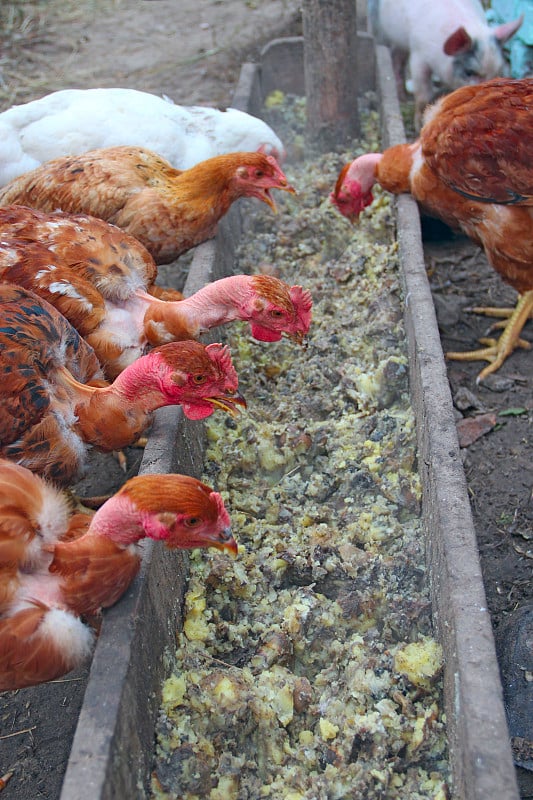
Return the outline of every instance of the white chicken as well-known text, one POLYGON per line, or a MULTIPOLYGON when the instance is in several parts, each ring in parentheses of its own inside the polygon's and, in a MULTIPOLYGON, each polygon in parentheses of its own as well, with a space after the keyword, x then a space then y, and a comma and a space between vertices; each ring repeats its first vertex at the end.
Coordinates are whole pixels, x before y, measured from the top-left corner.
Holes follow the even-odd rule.
POLYGON ((64 155, 78 155, 90 150, 120 145, 135 145, 149 148, 165 158, 177 169, 185 170, 210 157, 236 151, 252 151, 260 149, 268 155, 273 155, 281 164, 286 154, 282 142, 273 130, 261 120, 240 110, 229 108, 224 111, 210 107, 176 105, 172 100, 137 90, 124 88, 63 89, 24 104, 13 106, 0 114, 0 186, 47 161, 64 155))

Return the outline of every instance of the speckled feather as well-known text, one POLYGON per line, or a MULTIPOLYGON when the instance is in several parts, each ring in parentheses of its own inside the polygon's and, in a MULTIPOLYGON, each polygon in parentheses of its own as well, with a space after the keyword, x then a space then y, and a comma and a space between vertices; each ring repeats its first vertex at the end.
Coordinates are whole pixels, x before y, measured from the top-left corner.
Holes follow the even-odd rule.
MULTIPOLYGON (((36 464, 44 458, 57 464, 57 475, 74 467, 69 446, 64 447, 64 433, 65 421, 62 411, 72 403, 66 386, 54 382, 52 375, 64 367, 80 382, 103 381, 103 374, 93 350, 67 321, 51 306, 19 287, 3 284, 0 287, 0 363, 2 378, 0 412, 0 453, 16 461, 20 458, 29 464, 36 464)), ((49 476, 56 477, 56 469, 53 465, 49 476)))
POLYGON ((300 286, 290 286, 276 277, 264 275, 232 275, 207 285, 189 298, 175 302, 155 297, 148 283, 154 278, 155 264, 142 245, 119 229, 93 217, 60 213, 47 214, 22 206, 0 207, 0 280, 17 284, 34 292, 58 309, 92 346, 108 378, 112 380, 129 364, 155 346, 174 341, 197 338, 207 329, 238 319, 249 320, 255 338, 265 341, 278 341, 284 333, 301 343, 310 326, 312 301, 309 293, 300 286), (146 270, 144 259, 136 257, 136 248, 129 248, 128 240, 132 240, 151 262, 154 271, 146 270))
POLYGON ((85 276, 82 269, 68 269, 63 267, 62 259, 41 242, 2 237, 0 241, 0 280, 26 288, 34 292, 51 304, 70 322, 83 337, 87 337, 105 318, 105 304, 102 295, 85 276))
MULTIPOLYGON (((133 236, 110 223, 88 214, 70 214, 58 211, 46 213, 21 205, 0 206, 0 243, 7 243, 13 239, 27 243, 38 242, 53 252, 59 259, 105 294, 108 298, 118 301, 128 296, 134 288, 141 286, 149 293, 166 299, 179 300, 183 297, 181 292, 156 285, 157 267, 153 258, 144 246, 133 236)), ((3 263, 9 263, 4 254, 3 263)))

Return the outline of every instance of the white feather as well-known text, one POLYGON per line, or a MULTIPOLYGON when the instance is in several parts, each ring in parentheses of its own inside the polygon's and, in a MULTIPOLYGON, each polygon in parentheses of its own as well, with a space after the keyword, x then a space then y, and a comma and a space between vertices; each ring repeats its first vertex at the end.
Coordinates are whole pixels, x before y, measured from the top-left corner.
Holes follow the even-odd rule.
POLYGON ((143 146, 161 155, 178 169, 186 169, 207 158, 231 151, 254 151, 261 147, 282 162, 285 156, 285 148, 276 133, 263 121, 247 113, 229 107, 225 112, 215 108, 198 106, 181 106, 153 94, 125 88, 64 89, 25 104, 14 106, 0 114, 0 186, 46 161, 60 156, 78 154, 97 148, 124 145, 143 146))
POLYGON ((37 520, 39 535, 34 538, 27 548, 25 561, 27 569, 31 568, 35 573, 42 569, 46 574, 52 558, 52 554, 42 549, 44 544, 53 544, 64 535, 68 528, 69 520, 71 514, 67 497, 58 489, 51 484, 47 483, 34 476, 39 481, 42 500, 40 509, 37 515, 37 520))
POLYGON ((81 664, 91 653, 94 641, 94 633, 81 620, 70 613, 61 609, 52 609, 44 615, 43 620, 39 628, 39 635, 44 638, 53 640, 57 649, 68 654, 71 665, 81 664))

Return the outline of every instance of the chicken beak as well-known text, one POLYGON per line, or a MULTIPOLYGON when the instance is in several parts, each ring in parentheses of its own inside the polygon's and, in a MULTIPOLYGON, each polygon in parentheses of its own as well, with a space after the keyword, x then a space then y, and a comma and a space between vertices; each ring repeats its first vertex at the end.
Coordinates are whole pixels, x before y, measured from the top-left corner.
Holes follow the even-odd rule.
POLYGON ((308 342, 307 336, 303 332, 299 331, 295 332, 287 333, 287 337, 292 341, 305 348, 307 348, 308 342))
POLYGON ((286 184, 281 184, 276 188, 278 188, 283 191, 285 191, 291 194, 295 194, 297 193, 295 188, 291 185, 286 182, 284 183, 286 184))
POLYGON ((227 552, 234 557, 238 555, 238 545, 231 532, 231 528, 224 528, 221 532, 218 540, 212 543, 213 547, 219 550, 227 552))
MULTIPOLYGON (((261 198, 267 205, 269 205, 273 212, 277 214, 277 207, 274 200, 271 196, 268 188, 264 188, 261 198)), ((291 194, 296 194, 295 188, 286 181, 280 180, 274 188, 287 192, 291 194)))
POLYGON ((271 196, 268 189, 265 189, 260 198, 272 209, 273 213, 277 213, 277 207, 274 200, 271 196))
POLYGON ((238 392, 233 395, 220 395, 213 397, 204 398, 205 401, 229 414, 233 417, 237 417, 239 412, 236 406, 240 406, 245 409, 247 408, 247 403, 243 396, 238 392))

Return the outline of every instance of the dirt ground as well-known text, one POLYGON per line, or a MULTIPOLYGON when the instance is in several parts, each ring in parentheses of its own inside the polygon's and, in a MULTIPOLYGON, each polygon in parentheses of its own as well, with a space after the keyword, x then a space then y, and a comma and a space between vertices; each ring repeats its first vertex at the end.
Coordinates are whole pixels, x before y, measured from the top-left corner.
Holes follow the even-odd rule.
MULTIPOLYGON (((82 0, 4 1, 0 7, 0 110, 61 88, 104 86, 125 86, 167 95, 182 104, 228 105, 243 61, 256 59, 263 43, 280 34, 300 34, 299 5, 295 0, 82 0)), ((532 604, 531 579, 533 524, 532 473, 533 353, 522 351, 515 353, 487 386, 476 386, 475 378, 483 364, 449 362, 449 376, 459 418, 495 413, 495 423, 490 431, 462 450, 478 537, 489 606, 496 630, 515 610, 532 604)), ((57 800, 72 736, 83 697, 85 670, 63 680, 0 697, 0 774, 14 772, 2 795, 2 800, 57 800)), ((465 240, 444 238, 427 228, 426 257, 445 349, 472 349, 490 322, 466 311, 469 306, 513 301, 514 293, 487 267, 484 257, 465 240)), ((105 474, 106 487, 113 490, 127 477, 106 457, 99 472, 105 474)), ((136 473, 140 460, 140 451, 128 449, 128 474, 136 473)), ((533 322, 528 322, 523 336, 533 342, 533 322)), ((89 481, 84 485, 88 492, 100 492, 100 485, 89 481)))
MULTIPOLYGON (((476 376, 487 362, 448 361, 448 375, 458 419, 476 419, 493 413, 496 420, 489 420, 490 430, 474 442, 463 448, 464 465, 476 527, 488 602, 496 629, 517 607, 531 601, 533 521, 532 424, 533 418, 532 351, 519 350, 497 372, 476 386, 476 376)), ((487 264, 483 254, 466 239, 425 241, 425 253, 444 351, 475 350, 479 337, 490 335, 489 329, 494 319, 467 310, 477 305, 498 306, 514 304, 516 295, 487 264)), ((524 338, 533 342, 533 325, 530 321, 524 331, 524 338)))
MULTIPOLYGON (((532 747, 533 735, 533 691, 529 676, 532 665, 533 597, 532 567, 533 562, 533 351, 517 350, 498 371, 477 385, 476 377, 487 362, 448 361, 448 374, 459 428, 464 425, 465 445, 462 450, 464 466, 476 532, 488 607, 491 615, 501 673, 513 751, 520 764, 529 763, 528 769, 516 768, 521 799, 533 797, 532 747), (474 425, 487 432, 469 444, 474 425), (522 750, 522 737, 529 742, 522 750)), ((432 240, 436 226, 430 223, 425 238, 424 250, 444 352, 477 350, 479 338, 494 335, 491 329, 495 319, 473 313, 469 309, 479 306, 514 306, 516 294, 488 265, 482 252, 467 240, 441 230, 432 240)), ((528 321, 522 338, 533 343, 533 321, 528 321)))

